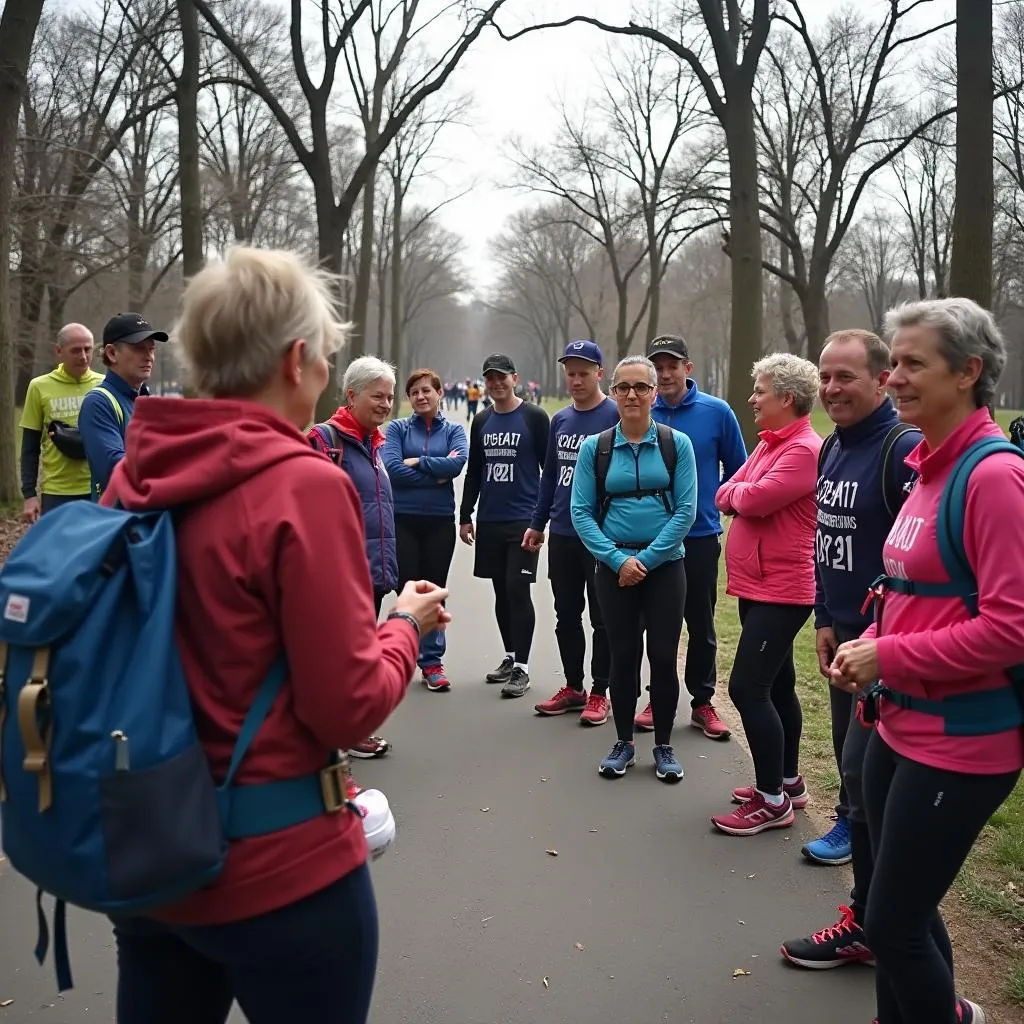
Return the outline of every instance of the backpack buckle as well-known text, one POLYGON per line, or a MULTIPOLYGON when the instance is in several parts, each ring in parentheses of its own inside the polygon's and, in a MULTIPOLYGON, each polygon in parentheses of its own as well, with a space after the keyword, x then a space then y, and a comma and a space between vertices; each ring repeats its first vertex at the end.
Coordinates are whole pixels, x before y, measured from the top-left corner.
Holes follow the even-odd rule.
POLYGON ((23 770, 38 776, 39 812, 43 813, 51 807, 53 802, 51 769, 49 755, 53 725, 48 682, 49 648, 38 648, 35 653, 30 679, 20 692, 18 700, 18 722, 25 751, 23 770))
POLYGON ((325 767, 320 773, 321 791, 325 809, 329 813, 338 813, 345 805, 347 800, 346 789, 347 763, 343 761, 325 767))

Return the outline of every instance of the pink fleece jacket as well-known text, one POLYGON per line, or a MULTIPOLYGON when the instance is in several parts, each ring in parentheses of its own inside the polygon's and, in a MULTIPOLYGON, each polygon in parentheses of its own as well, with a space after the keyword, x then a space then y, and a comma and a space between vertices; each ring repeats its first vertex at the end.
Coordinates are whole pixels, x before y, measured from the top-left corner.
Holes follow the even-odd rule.
POLYGON ((818 454, 823 441, 804 416, 778 431, 761 431, 760 441, 742 468, 717 491, 716 504, 721 512, 735 516, 726 539, 727 592, 736 597, 771 603, 814 605, 814 539, 816 524, 815 494, 818 454))
MULTIPOLYGON (((1024 660, 1024 550, 1019 531, 1024 518, 1024 460, 1011 454, 995 454, 980 463, 972 473, 967 488, 964 536, 965 550, 978 582, 979 615, 971 619, 961 599, 908 596, 890 592, 885 597, 877 645, 881 680, 907 695, 938 699, 956 693, 1007 686, 1004 669, 1024 660)), ((1003 435, 986 410, 979 410, 933 451, 923 440, 905 460, 920 475, 883 547, 884 570, 891 575, 927 582, 946 582, 936 537, 937 512, 942 489, 957 457, 976 439, 1003 435)), ((883 699, 880 711, 879 733, 897 753, 935 768, 974 774, 998 774, 1024 768, 1024 729, 1019 728, 992 735, 973 737, 946 737, 940 717, 901 709, 883 699)), ((863 635, 875 637, 874 624, 863 635)))

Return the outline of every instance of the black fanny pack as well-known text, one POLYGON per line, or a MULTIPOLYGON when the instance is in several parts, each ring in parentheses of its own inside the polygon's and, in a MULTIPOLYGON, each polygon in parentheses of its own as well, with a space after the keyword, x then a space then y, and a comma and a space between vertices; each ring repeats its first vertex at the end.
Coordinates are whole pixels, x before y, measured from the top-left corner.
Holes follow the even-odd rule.
POLYGON ((80 431, 77 427, 73 427, 61 421, 55 420, 49 422, 46 428, 47 435, 59 452, 67 458, 77 460, 85 460, 86 455, 80 431))

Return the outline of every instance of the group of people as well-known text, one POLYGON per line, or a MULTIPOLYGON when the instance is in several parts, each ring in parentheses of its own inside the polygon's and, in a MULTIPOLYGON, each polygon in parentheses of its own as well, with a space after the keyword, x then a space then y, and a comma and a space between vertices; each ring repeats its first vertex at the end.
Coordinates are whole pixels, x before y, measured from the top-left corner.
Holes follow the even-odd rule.
MULTIPOLYGON (((985 1012, 954 990, 952 950, 938 908, 984 824, 1015 786, 1024 762, 1024 711, 1007 673, 1024 651, 1024 555, 1015 537, 1024 507, 1024 458, 1007 446, 991 446, 966 470, 962 457, 1002 434, 989 412, 1007 353, 992 315, 965 299, 905 304, 887 316, 887 341, 859 329, 830 335, 817 365, 792 354, 771 354, 754 365, 750 408, 760 436, 748 457, 734 410, 698 388, 685 339, 665 334, 613 367, 605 396, 603 353, 594 341, 570 341, 560 361, 572 402, 552 417, 518 396, 514 360, 497 352, 481 368, 490 405, 465 430, 445 418, 443 381, 426 367, 404 381, 413 414, 389 422, 397 379, 391 366, 371 356, 352 361, 343 376, 344 404, 327 422, 308 427, 328 376, 327 357, 344 342, 326 276, 291 254, 237 248, 188 282, 175 334, 201 399, 141 401, 111 473, 92 470, 88 493, 61 479, 48 490, 47 446, 55 419, 74 427, 74 403, 46 399, 47 385, 84 389, 78 426, 88 452, 88 408, 117 422, 115 370, 132 402, 141 390, 147 343, 166 337, 104 334, 105 398, 74 331, 60 340, 61 368, 36 382, 26 446, 43 444, 43 495, 96 496, 131 509, 189 505, 179 528, 179 627, 190 643, 183 657, 201 737, 217 778, 268 665, 284 651, 291 678, 239 773, 261 781, 306 773, 340 748, 373 758, 388 752, 377 731, 401 700, 417 665, 428 690, 445 692, 446 583, 457 537, 474 548, 474 576, 491 580, 501 657, 485 678, 507 699, 527 694, 536 617, 531 593, 545 542, 564 685, 534 708, 539 717, 576 713, 584 726, 613 721, 617 739, 597 769, 618 779, 636 762, 636 731, 652 731, 655 777, 677 783, 684 771, 671 743, 680 691, 676 652, 685 622, 689 724, 714 741, 731 736, 713 704, 717 680, 715 612, 724 517, 727 591, 737 599, 742 630, 727 685, 754 757, 753 784, 732 791, 733 809, 711 819, 722 833, 743 837, 791 825, 809 797, 799 769, 801 718, 792 648, 813 613, 820 672, 830 685, 834 746, 842 783, 833 828, 803 849, 810 860, 853 864, 854 894, 837 923, 782 946, 783 957, 803 967, 875 964, 878 1024, 981 1024, 985 1012), (824 443, 809 421, 817 397, 835 426, 824 443), (638 714, 644 649, 649 663, 649 700, 638 714), (336 615, 338 580, 345 581, 346 615, 336 615), (588 691, 584 610, 591 624, 588 691), (949 551, 962 549, 962 571, 950 567, 949 551), (382 599, 399 593, 381 626, 382 599), (453 481, 466 471, 459 510, 453 481)), ((226 1019, 233 998, 254 1024, 295 1016, 310 1021, 366 1021, 377 953, 377 921, 361 825, 346 805, 286 831, 233 844, 225 871, 213 884, 149 917, 116 922, 119 968, 118 1017, 123 1023, 226 1019)))

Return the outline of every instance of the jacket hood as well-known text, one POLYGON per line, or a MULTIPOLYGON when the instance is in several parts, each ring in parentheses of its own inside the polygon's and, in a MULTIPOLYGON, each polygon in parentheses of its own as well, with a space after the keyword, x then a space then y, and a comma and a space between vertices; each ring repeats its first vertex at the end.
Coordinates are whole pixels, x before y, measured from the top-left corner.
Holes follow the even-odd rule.
POLYGON ((85 373, 81 378, 75 378, 67 371, 63 363, 59 363, 49 376, 62 383, 74 385, 87 382, 91 379, 97 379, 102 376, 90 368, 85 373))
POLYGON ((374 451, 384 444, 385 436, 380 428, 374 428, 372 433, 368 434, 365 428, 354 416, 348 407, 340 407, 330 419, 331 423, 345 435, 361 444, 365 443, 368 436, 370 440, 370 448, 374 451))
POLYGON ((673 411, 695 402, 699 393, 699 389, 696 381, 692 378, 688 377, 686 381, 685 390, 682 398, 677 404, 673 405, 664 400, 660 393, 656 396, 653 408, 673 411))
POLYGON ((251 401, 227 399, 176 399, 152 397, 138 403, 126 439, 126 457, 115 470, 116 494, 125 507, 137 510, 158 509, 216 498, 279 462, 293 458, 322 459, 296 427, 265 406, 251 401))

